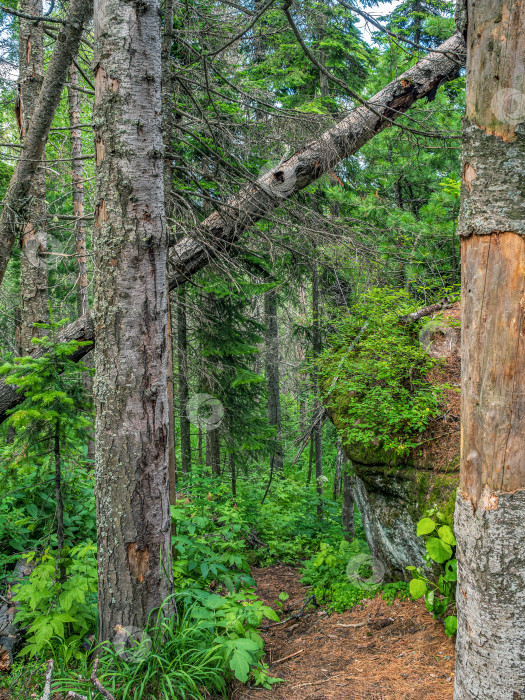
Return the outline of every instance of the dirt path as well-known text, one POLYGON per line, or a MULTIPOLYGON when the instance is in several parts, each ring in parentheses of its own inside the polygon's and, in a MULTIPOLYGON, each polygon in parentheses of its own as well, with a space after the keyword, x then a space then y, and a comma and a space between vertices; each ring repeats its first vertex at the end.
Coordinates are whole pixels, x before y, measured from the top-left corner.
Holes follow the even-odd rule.
MULTIPOLYGON (((453 700, 454 644, 445 634, 442 624, 432 619, 421 602, 397 601, 390 607, 379 597, 361 604, 349 612, 328 616, 323 610, 313 610, 302 618, 268 629, 264 634, 267 661, 272 675, 284 679, 285 683, 277 684, 270 690, 238 688, 232 695, 232 700, 327 700, 338 699, 361 700, 453 700)), ((305 599, 307 590, 300 585, 298 571, 291 566, 275 566, 262 569, 253 569, 252 574, 257 582, 257 594, 273 607, 281 590, 290 594, 289 602, 305 599)))

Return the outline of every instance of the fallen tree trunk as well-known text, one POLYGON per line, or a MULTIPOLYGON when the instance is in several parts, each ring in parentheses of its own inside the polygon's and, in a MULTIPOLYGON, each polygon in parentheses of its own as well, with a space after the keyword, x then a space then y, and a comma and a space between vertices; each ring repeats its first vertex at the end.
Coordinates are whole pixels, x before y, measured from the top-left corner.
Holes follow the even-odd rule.
MULTIPOLYGON (((58 331, 57 338, 58 342, 67 342, 72 340, 83 341, 94 341, 94 332, 93 323, 90 315, 86 314, 58 331)), ((0 379, 0 424, 8 417, 8 411, 21 403, 25 397, 23 392, 17 392, 15 385, 6 384, 4 379, 0 379)), ((70 356, 74 361, 78 361, 92 350, 92 345, 79 347, 77 352, 70 356)), ((39 357, 45 353, 45 347, 39 346, 32 356, 39 357)))
MULTIPOLYGON (((465 45, 461 36, 457 33, 369 100, 374 112, 363 106, 355 110, 338 125, 325 133, 321 138, 305 147, 253 184, 244 188, 238 196, 224 205, 221 212, 216 212, 207 218, 193 237, 185 237, 174 248, 170 258, 175 272, 170 277, 170 289, 176 289, 216 256, 239 238, 243 231, 278 207, 281 200, 289 198, 328 171, 339 161, 357 152, 363 145, 396 119, 418 100, 424 97, 431 98, 440 85, 456 78, 464 60, 465 45), (208 238, 206 245, 198 240, 199 234, 208 238)), ((94 341, 92 320, 86 315, 63 329, 64 338, 94 341)), ((23 394, 17 394, 14 388, 0 381, 0 423, 6 419, 7 411, 23 401, 23 394)), ((3 270, 4 214, 0 222, 0 280, 3 270)))
POLYGON ((226 253, 248 228, 275 210, 283 200, 287 200, 329 171, 340 161, 354 154, 366 143, 404 113, 417 101, 425 97, 432 100, 439 86, 456 78, 465 62, 465 44, 461 35, 457 33, 370 99, 367 104, 352 111, 345 119, 253 183, 244 187, 238 195, 224 204, 204 221, 194 235, 183 238, 173 249, 170 258, 174 273, 170 280, 170 289, 177 288, 221 253, 226 253))
POLYGON ((0 283, 3 278, 18 230, 27 217, 27 213, 31 198, 30 193, 31 185, 41 160, 49 132, 68 74, 69 68, 77 54, 82 32, 92 13, 94 0, 71 0, 66 19, 58 35, 23 145, 21 156, 16 166, 3 202, 3 210, 0 219, 0 283))

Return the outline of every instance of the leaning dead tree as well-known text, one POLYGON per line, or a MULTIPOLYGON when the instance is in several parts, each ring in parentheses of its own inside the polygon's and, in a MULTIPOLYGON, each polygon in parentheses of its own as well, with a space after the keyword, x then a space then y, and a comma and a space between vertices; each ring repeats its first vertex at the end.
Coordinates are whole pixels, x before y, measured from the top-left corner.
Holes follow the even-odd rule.
MULTIPOLYGON (((431 98, 439 86, 456 78, 464 62, 465 44, 460 34, 455 34, 436 49, 369 100, 373 111, 363 105, 351 112, 344 120, 252 184, 244 188, 237 197, 222 205, 221 210, 210 215, 193 235, 185 238, 177 244, 172 252, 171 261, 174 270, 170 278, 170 289, 175 289, 231 245, 252 225, 275 210, 284 199, 288 199, 330 170, 341 160, 354 154, 378 133, 392 124, 416 102, 426 97, 431 98)), ((0 381, 0 422, 6 418, 6 412, 24 398, 0 381)), ((92 327, 83 316, 76 324, 83 323, 88 335, 84 338, 78 335, 78 324, 71 336, 80 339, 93 340, 92 327)), ((4 227, 3 218, 0 222, 0 238, 9 228, 4 227)), ((68 332, 69 325, 62 332, 68 332)))
POLYGON ((247 185, 237 196, 221 205, 220 209, 204 220, 195 233, 182 239, 173 249, 170 258, 174 273, 170 278, 170 289, 176 288, 220 254, 226 253, 248 228, 271 213, 285 200, 289 199, 333 168, 340 161, 354 154, 366 143, 392 123, 419 100, 425 98, 432 99, 439 86, 456 78, 464 64, 465 45, 461 35, 457 33, 370 99, 368 103, 352 111, 345 119, 260 178, 255 183, 247 185))

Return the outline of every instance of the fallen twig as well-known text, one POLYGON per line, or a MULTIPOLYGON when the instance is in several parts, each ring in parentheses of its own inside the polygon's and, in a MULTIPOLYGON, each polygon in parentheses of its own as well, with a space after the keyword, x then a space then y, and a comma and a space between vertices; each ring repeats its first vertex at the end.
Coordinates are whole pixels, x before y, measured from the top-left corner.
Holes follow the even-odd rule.
POLYGON ((54 663, 53 659, 50 659, 47 664, 44 689, 40 700, 49 700, 51 691, 52 674, 53 670, 54 663))
POLYGON ((261 625, 260 628, 264 630, 270 629, 274 627, 282 625, 292 620, 300 619, 305 615, 304 611, 308 603, 311 602, 314 606, 319 607, 314 594, 312 594, 305 599, 298 614, 292 615, 284 620, 274 623, 270 625, 261 625))
POLYGON ((99 659, 97 658, 94 664, 92 673, 90 678, 93 684, 98 691, 100 693, 108 700, 115 700, 112 694, 103 687, 96 675, 97 670, 99 662, 99 659))
POLYGON ((283 662, 299 655, 305 651, 304 649, 299 650, 301 651, 296 652, 273 662, 272 663, 271 665, 275 665, 279 663, 283 662))
POLYGON ((412 323, 426 316, 432 315, 434 313, 451 307, 452 305, 449 303, 447 298, 446 298, 436 303, 418 310, 417 311, 400 317, 399 321, 404 324, 412 323))
POLYGON ((350 624, 345 624, 338 622, 337 621, 337 626, 347 628, 358 628, 366 626, 368 624, 368 620, 363 622, 350 624))
POLYGON ((66 696, 66 700, 87 700, 87 696, 80 695, 73 691, 69 691, 67 695, 66 696))

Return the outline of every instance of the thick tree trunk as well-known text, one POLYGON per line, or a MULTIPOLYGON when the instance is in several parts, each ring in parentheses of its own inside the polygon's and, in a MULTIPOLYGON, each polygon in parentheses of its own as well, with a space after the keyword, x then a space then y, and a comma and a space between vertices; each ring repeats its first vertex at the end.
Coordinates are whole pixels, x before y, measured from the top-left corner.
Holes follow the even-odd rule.
POLYGON ((525 374, 525 237, 525 193, 522 186, 525 163, 525 4, 520 0, 508 4, 502 0, 469 0, 466 13, 467 69, 466 119, 464 125, 462 199, 459 227, 462 243, 462 376, 461 413, 462 433, 460 486, 457 493, 455 521, 458 564, 458 625, 456 656, 455 700, 503 700, 525 697, 525 598, 523 591, 525 576, 525 395, 521 388, 525 374))
POLYGON ((335 502, 338 499, 341 493, 342 476, 344 461, 345 463, 345 457, 342 445, 341 439, 338 437, 337 446, 336 462, 334 474, 333 493, 332 495, 335 502))
MULTIPOLYGON (((38 323, 45 323, 49 320, 47 266, 46 258, 42 254, 47 245, 46 227, 45 168, 41 162, 37 168, 31 183, 28 195, 30 201, 26 209, 26 217, 23 223, 20 241, 21 249, 20 267, 21 313, 20 339, 22 356, 30 354, 32 348, 31 337, 42 337, 47 331, 34 325, 38 323)), ((44 77, 43 23, 20 19, 19 65, 19 125, 22 144, 28 132, 44 77)), ((20 7, 21 11, 29 15, 42 16, 42 0, 22 0, 20 7)))
POLYGON ((268 172, 255 183, 247 186, 234 198, 225 203, 222 211, 215 212, 204 221, 195 235, 186 237, 175 246, 169 258, 175 270, 170 282, 170 288, 174 288, 183 283, 220 253, 229 250, 230 245, 239 239, 243 232, 259 220, 266 217, 281 204, 330 170, 341 160, 350 156, 405 112, 418 100, 428 96, 432 97, 439 86, 457 77, 464 61, 465 44, 460 34, 456 34, 438 47, 439 53, 432 52, 369 100, 374 112, 364 105, 351 112, 346 118, 315 141, 307 145, 291 157, 268 172))
POLYGON ((0 218, 0 283, 3 278, 11 253, 13 244, 22 224, 27 218, 27 213, 31 203, 30 193, 34 177, 38 170, 53 118, 60 101, 61 94, 67 78, 69 67, 77 53, 83 28, 91 17, 93 5, 92 0, 72 0, 68 6, 65 23, 60 29, 33 113, 30 125, 24 137, 23 149, 4 198, 2 214, 0 218))
POLYGON ((278 294, 276 290, 271 290, 264 296, 266 332, 265 365, 268 397, 267 408, 269 425, 275 428, 276 434, 272 447, 273 467, 276 473, 283 473, 283 458, 280 397, 279 356, 279 338, 277 310, 278 306, 278 294))
POLYGON ((98 541, 99 599, 99 641, 112 638, 116 625, 143 631, 151 612, 157 610, 173 589, 168 465, 169 433, 167 382, 168 375, 166 254, 167 236, 164 219, 163 152, 161 125, 161 67, 160 0, 145 0, 139 5, 113 0, 97 0, 95 19, 95 99, 94 120, 98 194, 94 230, 95 273, 94 320, 97 336, 95 354, 96 458, 95 463, 98 541))
MULTIPOLYGON (((185 290, 182 286, 178 292, 177 315, 177 331, 178 365, 179 404, 180 424, 181 466, 183 474, 189 474, 191 470, 191 425, 187 413, 187 407, 189 396, 187 346, 187 323, 185 290)), ((199 460, 202 462, 202 445, 201 443, 199 460)))

